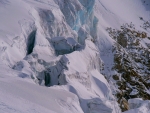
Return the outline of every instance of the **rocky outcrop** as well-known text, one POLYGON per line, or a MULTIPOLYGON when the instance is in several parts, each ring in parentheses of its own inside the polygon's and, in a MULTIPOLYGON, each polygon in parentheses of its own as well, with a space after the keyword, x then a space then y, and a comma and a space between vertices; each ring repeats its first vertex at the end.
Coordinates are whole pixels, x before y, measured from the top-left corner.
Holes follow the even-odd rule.
POLYGON ((116 40, 116 43, 113 49, 114 55, 114 65, 112 69, 113 70, 114 70, 119 74, 115 75, 112 75, 112 79, 116 81, 116 84, 119 90, 117 91, 116 96, 123 112, 129 109, 128 103, 128 99, 137 98, 141 98, 145 100, 149 100, 150 94, 148 91, 150 87, 149 84, 149 80, 148 80, 150 72, 148 71, 149 69, 149 65, 148 67, 149 62, 148 61, 149 57, 149 53, 150 53, 148 48, 144 47, 143 46, 141 42, 142 39, 148 39, 148 36, 146 32, 141 31, 137 31, 132 23, 130 24, 122 25, 120 30, 117 30, 109 28, 107 30, 109 34, 112 38, 116 40))

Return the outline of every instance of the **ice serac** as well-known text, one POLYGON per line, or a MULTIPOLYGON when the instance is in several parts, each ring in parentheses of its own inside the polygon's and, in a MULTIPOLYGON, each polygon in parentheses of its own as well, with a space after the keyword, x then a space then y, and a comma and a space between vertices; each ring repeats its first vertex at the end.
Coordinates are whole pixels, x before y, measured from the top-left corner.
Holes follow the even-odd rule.
POLYGON ((88 1, 80 0, 73 0, 75 1, 69 0, 63 0, 65 1, 60 0, 56 0, 56 2, 60 7, 61 10, 65 17, 67 23, 72 29, 72 30, 76 31, 76 32, 78 35, 78 41, 80 44, 84 44, 85 39, 89 38, 90 39, 92 38, 93 40, 97 38, 97 26, 98 20, 94 14, 94 10, 95 0, 86 0, 88 1))

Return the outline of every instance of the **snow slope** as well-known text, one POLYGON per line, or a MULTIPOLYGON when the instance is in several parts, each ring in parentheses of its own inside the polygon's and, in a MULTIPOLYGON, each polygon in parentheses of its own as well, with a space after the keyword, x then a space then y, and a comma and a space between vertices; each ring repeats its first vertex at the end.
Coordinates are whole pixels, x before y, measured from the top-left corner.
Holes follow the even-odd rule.
MULTIPOLYGON (((116 94, 121 91, 112 76, 119 73, 121 79, 121 73, 116 70, 111 70, 116 62, 114 61, 115 55, 119 50, 116 45, 117 41, 110 36, 106 29, 110 27, 114 29, 120 29, 120 26, 127 23, 133 23, 137 29, 145 32, 150 35, 149 30, 145 30, 141 27, 143 23, 140 18, 148 21, 150 17, 150 10, 149 6, 150 2, 147 0, 144 1, 140 0, 128 0, 124 1, 120 0, 115 0, 111 1, 107 0, 12 0, 0 0, 0 78, 0 102, 0 113, 81 113, 121 113, 121 109, 126 113, 134 111, 129 109, 128 104, 130 104, 130 98, 128 103, 125 97, 118 98, 116 94)), ((147 49, 146 43, 150 43, 148 38, 140 42, 143 47, 147 49)), ((128 49, 121 47, 122 54, 128 54, 128 49)), ((145 108, 132 108, 137 112, 142 109, 147 109, 145 108)), ((144 90, 149 94, 150 94, 148 87, 144 90)), ((147 105, 149 103, 147 102, 141 106, 147 105)))
POLYGON ((48 88, 42 87, 32 83, 28 82, 23 82, 25 81, 17 77, 8 77, 8 75, 3 76, 5 77, 3 77, 1 76, 0 84, 1 88, 0 98, 1 96, 0 103, 0 112, 3 113, 43 113, 41 112, 50 113, 67 113, 65 112, 75 113, 79 112, 83 113, 83 112, 80 106, 77 96, 72 93, 68 92, 61 88, 57 87, 52 88, 48 88))

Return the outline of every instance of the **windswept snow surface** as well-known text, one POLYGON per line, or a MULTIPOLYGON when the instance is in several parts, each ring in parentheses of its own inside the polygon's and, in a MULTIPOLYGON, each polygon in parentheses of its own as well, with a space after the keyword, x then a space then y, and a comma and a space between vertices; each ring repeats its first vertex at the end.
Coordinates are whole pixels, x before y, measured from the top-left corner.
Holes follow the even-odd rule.
MULTIPOLYGON (((110 77, 114 71, 110 71, 114 62, 114 55, 111 50, 115 42, 108 34, 106 31, 106 27, 119 28, 123 24, 133 22, 138 29, 143 29, 139 26, 143 23, 139 20, 139 16, 149 21, 150 16, 150 1, 145 0, 146 4, 144 4, 142 0, 112 0, 114 1, 106 0, 0 0, 0 113, 122 113, 114 95, 116 88, 110 77)), ((142 107, 138 109, 134 108, 137 113, 139 109, 146 109, 142 107)), ((141 104, 144 106, 149 105, 147 101, 146 104, 141 104)), ((131 113, 132 110, 128 112, 131 113)))

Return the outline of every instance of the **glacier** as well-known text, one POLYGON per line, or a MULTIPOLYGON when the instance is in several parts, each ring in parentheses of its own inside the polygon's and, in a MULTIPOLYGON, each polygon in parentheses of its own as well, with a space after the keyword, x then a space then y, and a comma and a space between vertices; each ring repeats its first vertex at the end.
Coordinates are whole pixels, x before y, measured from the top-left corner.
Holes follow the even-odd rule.
MULTIPOLYGON (((0 113, 44 113, 42 112, 50 113, 122 113, 120 112, 129 113, 140 113, 142 109, 144 109, 143 113, 149 113, 149 100, 143 100, 144 96, 137 97, 128 99, 127 97, 136 95, 133 89, 129 95, 125 95, 121 94, 125 91, 120 88, 119 81, 116 82, 115 79, 124 81, 121 77, 123 76, 121 72, 113 69, 116 62, 113 60, 119 58, 126 58, 134 68, 138 70, 137 65, 131 58, 128 58, 129 51, 117 40, 113 39, 106 29, 110 27, 118 30, 124 24, 133 22, 136 28, 137 29, 145 32, 150 36, 150 32, 140 27, 143 24, 139 17, 149 20, 150 16, 149 0, 145 0, 147 5, 146 6, 142 0, 128 0, 124 1, 118 0, 111 1, 107 0, 12 0, 0 0, 0 70, 0 98, 0 113), (116 95, 123 95, 122 98, 116 95), (117 74, 121 76, 113 76, 117 74)), ((150 42, 148 39, 143 39, 140 43, 143 48, 148 49, 146 44, 150 42)), ((146 94, 150 94, 148 87, 145 87, 148 83, 143 82, 146 94)), ((133 84, 127 82, 128 88, 134 88, 130 85, 133 84)), ((132 70, 134 76, 136 72, 132 70)), ((138 82, 144 80, 140 78, 138 82)), ((138 64, 144 67, 146 65, 138 64)))

